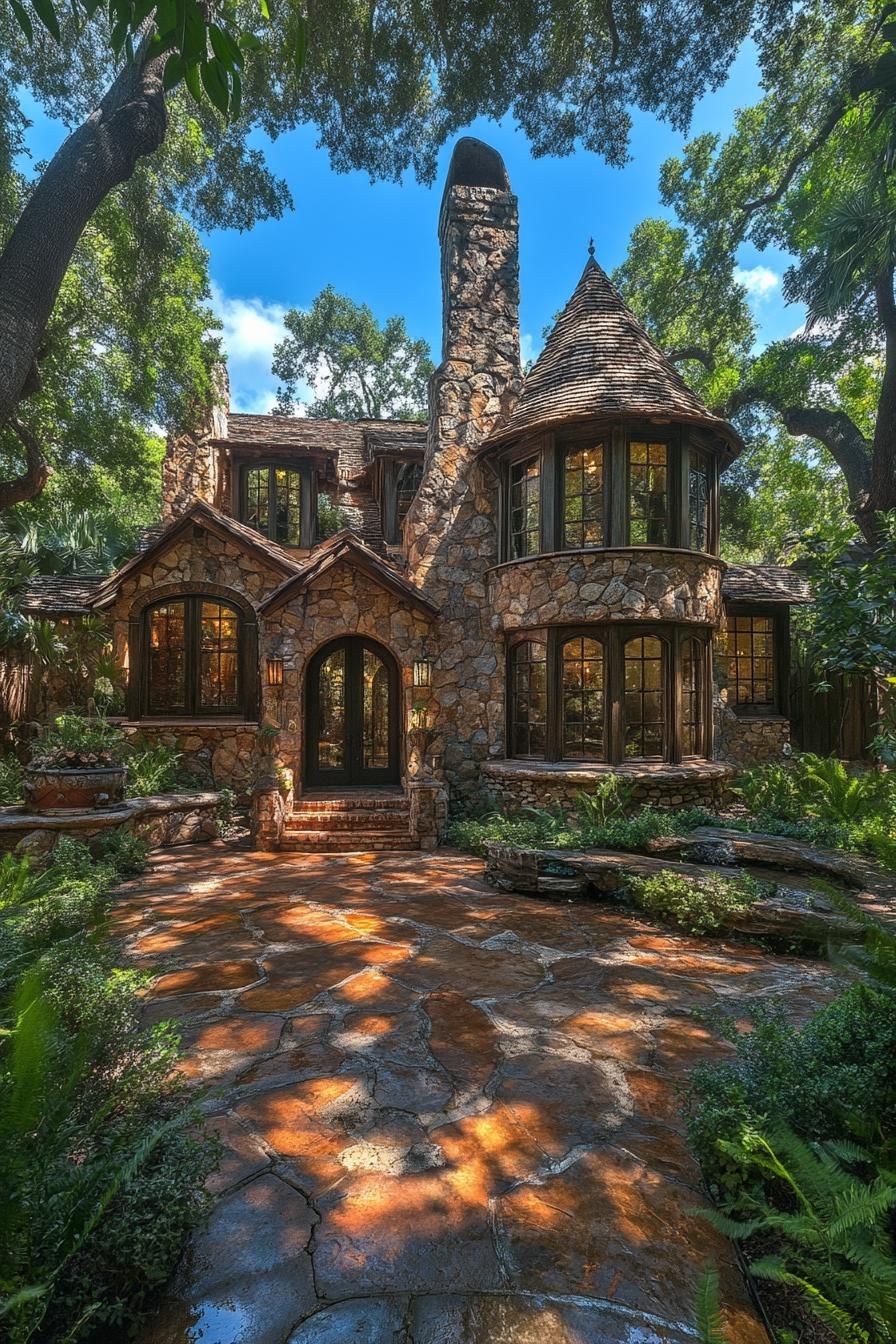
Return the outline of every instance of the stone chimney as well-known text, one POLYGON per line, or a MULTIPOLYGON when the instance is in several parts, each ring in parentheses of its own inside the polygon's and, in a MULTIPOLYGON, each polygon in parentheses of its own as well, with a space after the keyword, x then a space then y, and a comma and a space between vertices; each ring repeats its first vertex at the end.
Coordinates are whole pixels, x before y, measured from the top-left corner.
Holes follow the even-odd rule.
POLYGON ((212 371, 212 403, 198 416, 195 428, 176 437, 169 437, 162 467, 162 490, 161 523, 167 524, 177 519, 194 499, 198 498, 217 507, 221 506, 223 492, 219 469, 220 457, 215 441, 226 437, 229 406, 229 382, 225 363, 219 362, 212 371))
POLYGON ((518 222, 517 198, 512 194, 504 162, 496 151, 476 138, 464 137, 456 145, 449 168, 439 219, 443 302, 443 362, 434 377, 434 410, 442 443, 451 442, 476 447, 512 411, 520 386, 518 222))

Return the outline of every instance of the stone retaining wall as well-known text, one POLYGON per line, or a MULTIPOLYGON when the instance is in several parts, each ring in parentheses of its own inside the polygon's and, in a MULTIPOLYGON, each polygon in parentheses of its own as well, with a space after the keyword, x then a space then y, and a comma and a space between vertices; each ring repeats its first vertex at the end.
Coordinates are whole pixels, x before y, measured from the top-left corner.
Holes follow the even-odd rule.
POLYGON ((592 792, 598 779, 612 773, 635 783, 633 802, 635 806, 647 804, 670 809, 699 805, 715 811, 724 804, 734 768, 722 762, 702 762, 677 766, 671 765, 552 767, 548 765, 533 766, 523 762, 496 762, 484 765, 483 772, 490 784, 496 807, 514 810, 524 807, 552 807, 559 804, 571 815, 575 812, 578 794, 592 792))
POLYGON ((716 753, 720 758, 737 766, 749 766, 784 760, 784 747, 790 742, 791 728, 789 720, 781 716, 740 716, 723 707, 717 719, 716 753))
POLYGON ((161 795, 127 800, 122 806, 108 811, 48 817, 26 813, 22 807, 0 807, 0 851, 42 858, 49 855, 62 835, 83 841, 94 849, 105 836, 119 830, 129 831, 146 842, 151 850, 212 840, 218 836, 217 809, 218 796, 214 793, 161 795))
POLYGON ((488 574, 488 596, 492 627, 495 631, 538 627, 543 625, 613 620, 684 621, 716 626, 721 616, 721 561, 708 556, 674 550, 578 550, 546 554, 497 566, 488 574))

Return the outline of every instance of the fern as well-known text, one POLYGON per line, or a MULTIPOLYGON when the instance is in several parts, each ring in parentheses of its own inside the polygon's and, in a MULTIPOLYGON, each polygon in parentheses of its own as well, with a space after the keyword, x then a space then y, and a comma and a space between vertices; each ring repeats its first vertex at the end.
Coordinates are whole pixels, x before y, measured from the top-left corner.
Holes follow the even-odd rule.
POLYGON ((729 1344, 723 1325, 720 1303, 718 1272, 713 1268, 707 1268, 698 1285, 695 1307, 695 1326, 699 1344, 729 1344))
POLYGON ((752 1275, 798 1288, 806 1305, 843 1344, 879 1344, 896 1340, 896 1253, 891 1232, 892 1215, 896 1205, 896 1173, 881 1169, 869 1180, 859 1173, 876 1168, 870 1154, 853 1144, 811 1144, 804 1141, 791 1130, 781 1126, 767 1135, 745 1130, 739 1142, 719 1141, 719 1148, 739 1160, 745 1177, 741 1191, 725 1211, 696 1209, 722 1233, 735 1240, 747 1240, 759 1233, 770 1235, 779 1249, 750 1264, 752 1275), (757 1173, 771 1191, 787 1188, 796 1208, 781 1209, 748 1178, 757 1173))

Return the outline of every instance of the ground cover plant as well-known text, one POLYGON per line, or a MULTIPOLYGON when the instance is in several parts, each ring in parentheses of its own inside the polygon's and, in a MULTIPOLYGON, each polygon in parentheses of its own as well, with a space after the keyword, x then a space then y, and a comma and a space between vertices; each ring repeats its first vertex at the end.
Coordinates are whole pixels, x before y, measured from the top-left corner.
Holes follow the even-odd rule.
POLYGON ((743 912, 764 894, 764 885, 746 873, 731 877, 710 872, 698 879, 667 870, 648 877, 630 877, 626 888, 638 906, 656 918, 674 925, 694 935, 715 931, 724 924, 728 916, 743 912))
POLYGON ((896 995, 893 991, 896 936, 864 915, 868 935, 861 961, 867 975, 810 1016, 801 1030, 788 1024, 782 1005, 765 1004, 751 1012, 751 1030, 739 1030, 732 1019, 714 1015, 709 1020, 736 1046, 733 1058, 695 1070, 688 1100, 688 1132, 718 1209, 706 1215, 722 1231, 744 1245, 751 1273, 764 1284, 763 1295, 782 1340, 841 1341, 845 1344, 891 1344, 896 1337, 896 1084, 891 1063, 896 1056, 896 995))
POLYGON ((62 838, 43 872, 26 859, 5 855, 0 864, 0 1335, 12 1342, 130 1338, 175 1264, 189 1230, 202 1218, 208 1201, 203 1185, 216 1160, 215 1149, 196 1127, 198 1118, 172 1072, 178 1044, 168 1024, 145 1029, 139 1024, 139 974, 117 969, 102 925, 113 885, 145 860, 145 848, 131 836, 115 836, 95 859, 81 842, 62 838))

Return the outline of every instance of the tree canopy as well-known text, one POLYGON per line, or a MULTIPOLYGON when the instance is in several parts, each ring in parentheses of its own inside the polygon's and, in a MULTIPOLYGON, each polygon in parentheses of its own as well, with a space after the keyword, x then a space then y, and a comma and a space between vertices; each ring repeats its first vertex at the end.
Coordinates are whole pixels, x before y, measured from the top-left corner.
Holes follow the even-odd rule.
POLYGON ((279 380, 277 413, 295 414, 298 386, 303 383, 316 395, 306 414, 316 418, 356 419, 369 418, 424 419, 427 401, 427 384, 434 367, 427 341, 410 339, 403 317, 390 317, 381 327, 368 305, 359 305, 328 286, 317 296, 308 310, 290 309, 283 319, 289 335, 275 348, 272 371, 279 380))
POLYGON ((868 537, 874 536, 876 514, 896 508, 896 191, 892 169, 896 154, 896 26, 885 3, 816 3, 799 10, 778 41, 759 48, 764 98, 736 115, 734 131, 727 139, 708 133, 689 142, 682 157, 668 160, 661 173, 661 195, 677 216, 678 226, 648 220, 635 234, 620 279, 632 304, 661 337, 670 332, 676 344, 704 346, 715 360, 711 376, 698 373, 716 408, 753 430, 770 413, 779 431, 814 439, 820 462, 833 460, 841 471, 855 518, 868 537), (744 242, 782 247, 796 259, 784 278, 785 296, 807 306, 808 320, 801 332, 755 353, 732 337, 731 317, 737 306, 736 257, 744 242), (711 295, 712 311, 676 310, 677 293, 711 295), (646 263, 643 240, 657 233, 676 242, 646 263))

